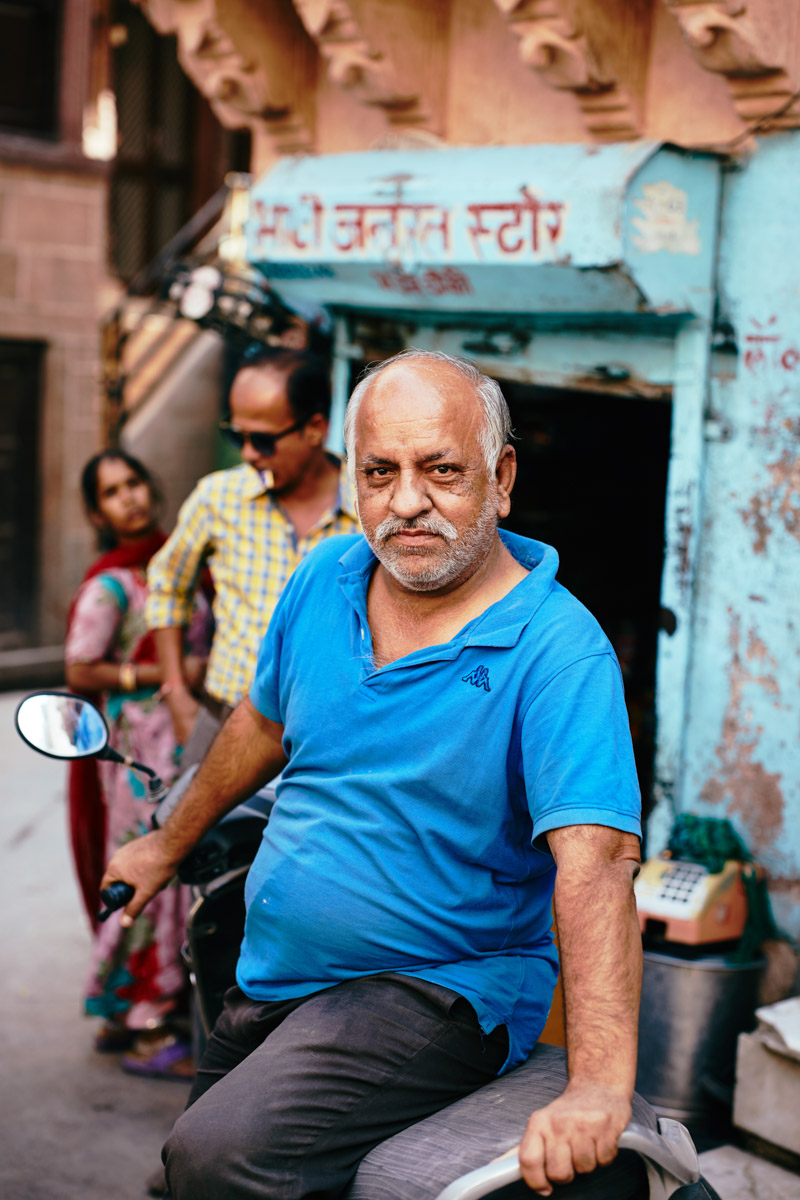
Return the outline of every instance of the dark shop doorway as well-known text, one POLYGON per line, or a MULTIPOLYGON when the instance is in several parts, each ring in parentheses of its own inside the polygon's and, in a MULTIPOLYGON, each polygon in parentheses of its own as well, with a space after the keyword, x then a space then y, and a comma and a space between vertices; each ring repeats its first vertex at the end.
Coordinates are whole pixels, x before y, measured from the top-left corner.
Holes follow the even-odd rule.
POLYGON ((595 615, 612 643, 621 663, 645 814, 650 810, 655 738, 655 670, 664 546, 664 512, 670 444, 671 403, 664 401, 545 389, 499 380, 512 412, 519 466, 510 515, 504 524, 511 530, 554 545, 560 556, 559 580, 595 615))
POLYGON ((37 632, 39 493, 38 453, 41 376, 46 346, 41 342, 0 340, 0 651, 19 649, 35 643, 37 632))

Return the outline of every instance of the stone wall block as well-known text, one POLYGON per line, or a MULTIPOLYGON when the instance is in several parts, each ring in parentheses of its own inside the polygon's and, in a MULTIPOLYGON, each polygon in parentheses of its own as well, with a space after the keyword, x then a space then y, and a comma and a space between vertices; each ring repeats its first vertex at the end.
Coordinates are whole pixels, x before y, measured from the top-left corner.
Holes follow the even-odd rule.
POLYGON ((11 299, 15 298, 17 291, 17 256, 7 250, 0 250, 0 297, 11 299))
POLYGON ((44 311, 61 305, 91 313, 95 310, 97 288, 97 276, 94 261, 78 258, 71 258, 43 253, 33 261, 31 275, 31 296, 44 311))
POLYGON ((800 1155, 800 1123, 797 1116, 800 1111, 800 1062, 770 1048, 760 1033, 741 1034, 738 1041, 733 1116, 734 1125, 776 1145, 800 1155))
POLYGON ((19 243, 41 246, 54 245, 61 247, 79 246, 83 247, 96 239, 92 228, 94 215, 91 208, 80 200, 70 200, 60 197, 44 195, 17 195, 13 220, 13 235, 19 243))

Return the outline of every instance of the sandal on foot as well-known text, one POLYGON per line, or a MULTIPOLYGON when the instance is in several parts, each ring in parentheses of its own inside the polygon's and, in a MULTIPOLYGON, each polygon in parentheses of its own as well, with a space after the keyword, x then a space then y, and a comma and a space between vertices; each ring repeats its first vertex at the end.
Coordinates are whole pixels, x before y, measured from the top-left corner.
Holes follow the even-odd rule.
POLYGON ((123 1070, 129 1073, 151 1078, 174 1079, 185 1082, 191 1081, 194 1076, 194 1064, 190 1045, 171 1035, 169 1035, 147 1054, 137 1050, 122 1057, 120 1064, 123 1070))
POLYGON ((152 1172, 147 1178, 145 1182, 145 1189, 148 1195, 157 1198, 157 1200, 164 1200, 169 1197, 168 1187, 165 1174, 165 1170, 163 1165, 159 1165, 158 1169, 152 1172))
POLYGON ((130 1049, 134 1044, 137 1035, 135 1031, 117 1023, 109 1022, 104 1024, 94 1038, 94 1048, 101 1053, 111 1053, 120 1052, 130 1049))

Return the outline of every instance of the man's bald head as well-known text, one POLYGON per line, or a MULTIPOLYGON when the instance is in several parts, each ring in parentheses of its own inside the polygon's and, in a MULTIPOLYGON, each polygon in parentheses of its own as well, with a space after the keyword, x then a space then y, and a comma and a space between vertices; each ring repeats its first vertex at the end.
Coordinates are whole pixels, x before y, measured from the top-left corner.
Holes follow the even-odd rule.
POLYGON ((402 368, 410 370, 419 367, 422 381, 427 370, 436 369, 438 379, 442 378, 442 368, 454 372, 462 384, 465 380, 471 387, 482 409, 483 421, 478 436, 489 473, 493 474, 504 446, 508 444, 511 434, 511 420, 507 404, 500 388, 496 381, 484 375, 470 361, 437 351, 431 351, 412 348, 397 354, 369 369, 354 389, 345 413, 344 434, 348 463, 352 473, 354 467, 357 417, 360 405, 374 383, 386 372, 402 368))

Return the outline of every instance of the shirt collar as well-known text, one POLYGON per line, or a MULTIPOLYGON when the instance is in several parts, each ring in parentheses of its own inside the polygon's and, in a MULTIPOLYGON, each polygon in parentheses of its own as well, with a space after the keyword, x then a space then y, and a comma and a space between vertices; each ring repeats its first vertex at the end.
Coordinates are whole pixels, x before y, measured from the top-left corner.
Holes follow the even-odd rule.
MULTIPOLYGON (((509 551, 529 572, 509 593, 467 624, 453 639, 453 644, 466 646, 506 647, 515 645, 537 610, 553 590, 559 561, 557 551, 547 544, 501 529, 498 534, 509 551)), ((376 559, 363 535, 338 559, 343 570, 338 579, 341 588, 362 614, 366 614, 366 590, 376 559)))

